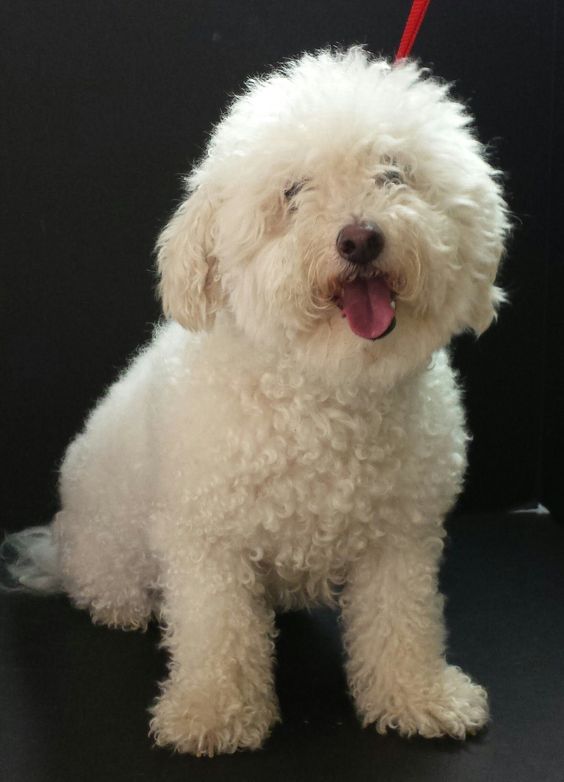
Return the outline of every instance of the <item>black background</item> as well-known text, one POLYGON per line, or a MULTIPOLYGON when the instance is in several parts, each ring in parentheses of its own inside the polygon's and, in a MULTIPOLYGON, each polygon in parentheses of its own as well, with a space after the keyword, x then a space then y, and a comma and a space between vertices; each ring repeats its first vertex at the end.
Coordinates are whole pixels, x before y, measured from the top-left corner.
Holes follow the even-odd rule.
MULTIPOLYGON (((461 506, 476 512, 451 519, 441 586, 447 597, 448 656, 488 688, 494 723, 468 743, 376 736, 372 728, 361 730, 345 688, 337 620, 330 611, 279 616, 277 683, 283 717, 263 751, 205 760, 152 749, 147 736, 147 710, 167 665, 153 625, 146 636, 98 628, 64 600, 0 595, 0 777, 7 782, 85 782, 146 780, 343 781, 563 782, 562 731, 564 716, 563 666, 564 530, 547 516, 475 513, 543 501, 557 515, 563 513, 562 416, 564 401, 561 355, 564 337, 562 215, 562 91, 564 28, 557 0, 433 0, 414 52, 472 106, 482 140, 492 143, 494 162, 507 173, 507 190, 516 225, 502 277, 511 299, 498 324, 479 340, 459 339, 454 356, 463 377, 472 432, 471 469, 461 506)), ((410 0, 47 0, 3 0, 0 4, 0 79, 1 241, 0 326, 2 357, 3 524, 8 530, 48 521, 56 508, 57 463, 88 410, 158 320, 152 252, 155 237, 180 196, 180 176, 201 153, 209 126, 218 119, 227 94, 238 90, 246 77, 284 58, 325 45, 364 42, 373 50, 391 57, 400 37, 410 0)))
MULTIPOLYGON (((180 197, 180 177, 202 151, 209 128, 218 119, 227 95, 239 90, 245 78, 286 57, 329 44, 366 43, 372 51, 393 55, 410 3, 406 0, 280 0, 183 0, 87 0, 4 0, 0 9, 2 91, 2 260, 1 309, 5 527, 11 529, 48 521, 56 508, 56 469, 66 445, 103 389, 112 381, 136 346, 147 339, 160 312, 155 298, 152 249, 156 235, 180 197)), ((516 225, 502 277, 511 299, 496 325, 478 342, 467 336, 458 341, 454 356, 464 379, 470 427, 474 435, 468 481, 461 505, 467 509, 497 509, 542 499, 557 511, 562 495, 560 474, 561 394, 560 346, 564 330, 561 304, 564 282, 561 263, 559 171, 562 163, 559 136, 564 115, 560 82, 564 31, 555 0, 474 0, 464 3, 433 0, 414 52, 440 76, 455 83, 454 93, 471 104, 482 140, 492 144, 494 162, 507 173, 507 190, 516 225)))

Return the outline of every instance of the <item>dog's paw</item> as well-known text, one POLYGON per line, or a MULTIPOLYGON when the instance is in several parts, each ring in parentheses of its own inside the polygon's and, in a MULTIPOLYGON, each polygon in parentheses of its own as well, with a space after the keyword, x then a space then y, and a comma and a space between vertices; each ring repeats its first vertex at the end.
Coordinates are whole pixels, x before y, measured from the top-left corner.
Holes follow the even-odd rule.
POLYGON ((260 748, 270 732, 271 728, 279 719, 277 704, 271 700, 264 699, 256 703, 248 704, 231 701, 224 697, 217 699, 210 693, 180 693, 171 688, 156 701, 152 709, 153 718, 150 723, 150 733, 158 746, 170 746, 176 751, 201 756, 213 756, 219 754, 229 754, 241 749, 253 750, 260 748))
POLYGON ((93 623, 104 625, 113 629, 130 630, 138 630, 145 631, 152 616, 152 606, 148 600, 140 601, 120 604, 114 603, 105 604, 99 601, 94 601, 88 606, 93 623))
POLYGON ((369 710, 363 709, 363 724, 374 724, 378 732, 384 734, 390 729, 397 730, 402 736, 411 736, 417 734, 427 738, 447 736, 462 740, 480 730, 488 722, 489 716, 487 692, 473 681, 457 667, 447 665, 440 675, 428 684, 421 686, 420 681, 411 686, 404 681, 402 686, 384 698, 379 697, 369 710))

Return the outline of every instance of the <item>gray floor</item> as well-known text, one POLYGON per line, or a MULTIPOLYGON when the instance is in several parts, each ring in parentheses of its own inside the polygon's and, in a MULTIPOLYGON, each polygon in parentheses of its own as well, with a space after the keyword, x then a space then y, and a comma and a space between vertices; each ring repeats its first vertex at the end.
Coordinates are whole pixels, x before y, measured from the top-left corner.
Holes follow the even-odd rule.
POLYGON ((450 632, 449 657, 489 688, 494 721, 485 733, 463 744, 448 740, 404 740, 395 736, 379 737, 372 730, 359 728, 345 689, 336 617, 329 610, 280 616, 278 688, 284 718, 262 751, 212 759, 196 759, 151 748, 147 735, 147 706, 156 692, 155 682, 163 675, 166 660, 157 647, 158 633, 154 627, 145 635, 118 632, 92 626, 87 616, 60 599, 0 596, 0 781, 5 782, 50 782, 217 781, 319 782, 413 781, 564 782, 564 528, 546 515, 520 514, 457 518, 450 522, 450 540, 442 576, 450 632))

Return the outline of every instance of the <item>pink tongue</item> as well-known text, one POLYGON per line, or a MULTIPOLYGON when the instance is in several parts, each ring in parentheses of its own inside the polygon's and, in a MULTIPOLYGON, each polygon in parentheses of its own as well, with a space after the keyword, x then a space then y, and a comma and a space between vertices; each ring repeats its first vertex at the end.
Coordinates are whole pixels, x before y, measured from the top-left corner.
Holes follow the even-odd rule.
POLYGON ((348 320, 351 330, 357 335, 367 339, 376 339, 382 336, 389 328, 395 316, 391 301, 391 291, 382 277, 367 279, 357 279, 344 285, 343 292, 343 310, 348 320))

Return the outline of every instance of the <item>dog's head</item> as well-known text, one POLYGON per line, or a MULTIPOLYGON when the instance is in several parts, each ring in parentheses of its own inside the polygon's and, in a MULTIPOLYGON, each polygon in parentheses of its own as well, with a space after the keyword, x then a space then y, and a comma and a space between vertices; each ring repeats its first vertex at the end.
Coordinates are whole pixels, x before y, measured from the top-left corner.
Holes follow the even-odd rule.
POLYGON ((498 179, 469 127, 470 119, 463 106, 449 98, 448 89, 409 61, 392 67, 356 48, 343 53, 324 52, 292 62, 263 80, 251 81, 247 92, 235 101, 212 135, 206 155, 187 180, 188 196, 162 233, 157 247, 164 312, 191 330, 211 329, 218 313, 260 345, 291 352, 313 366, 348 372, 376 365, 391 378, 423 362, 455 334, 468 329, 479 334, 490 325, 502 296, 494 281, 509 223, 498 179))

